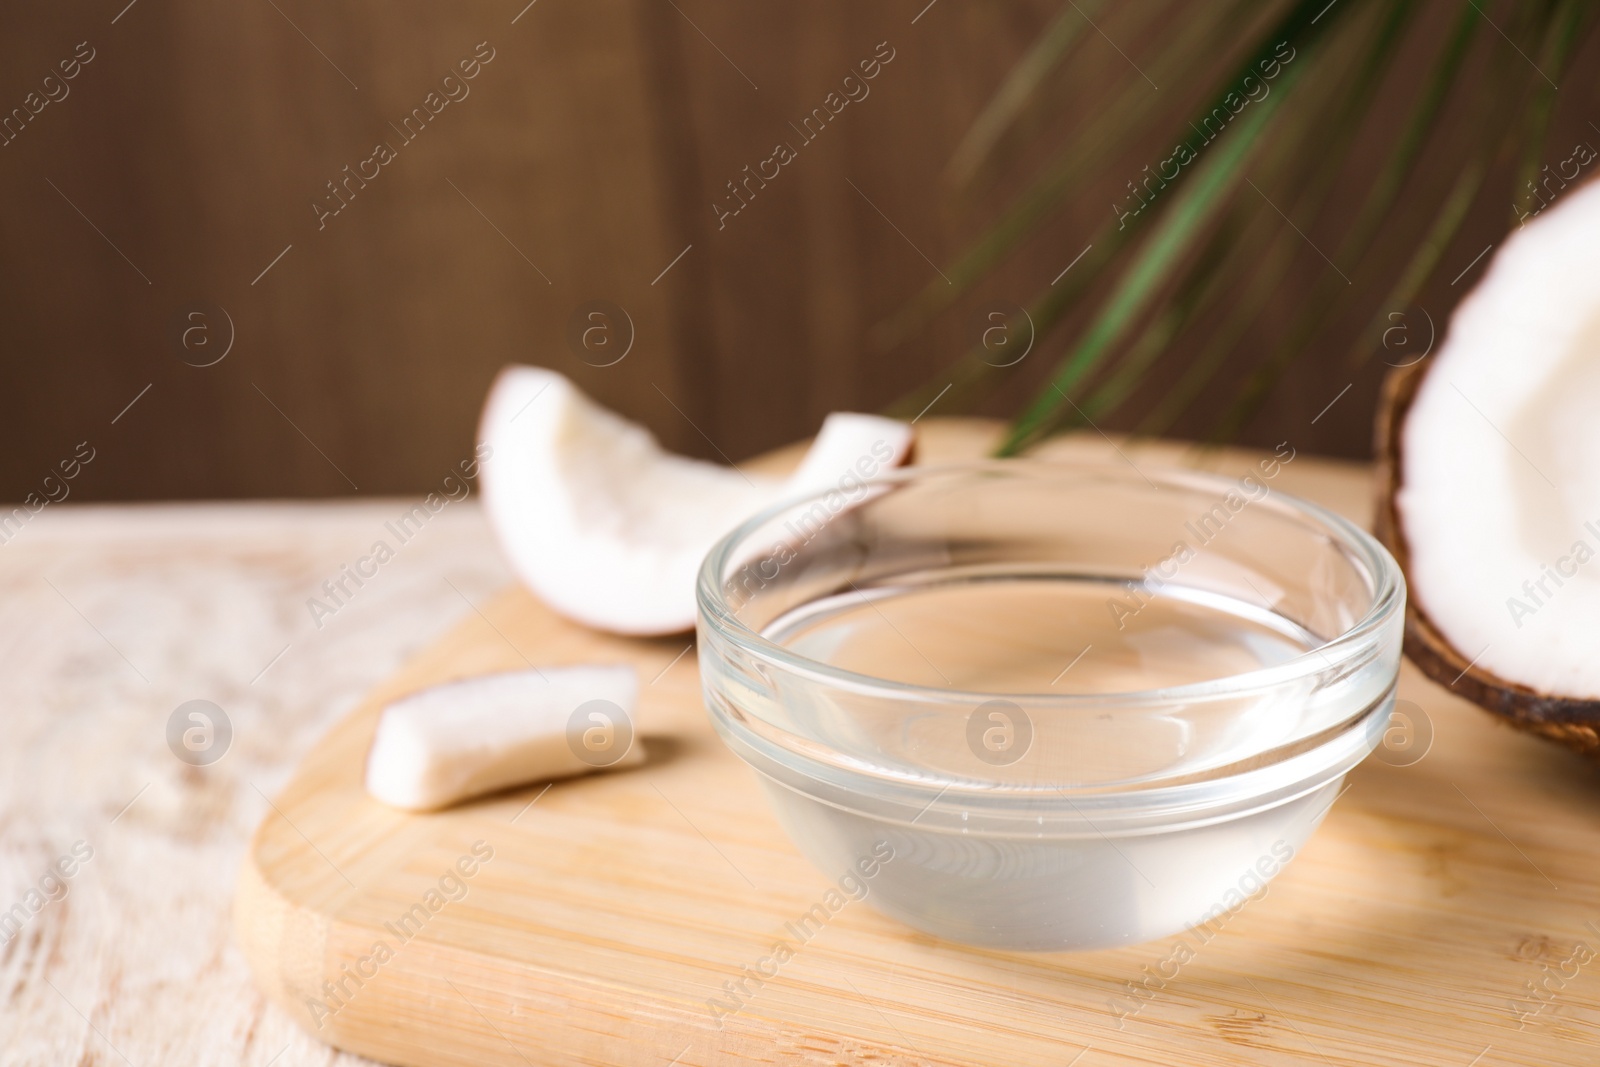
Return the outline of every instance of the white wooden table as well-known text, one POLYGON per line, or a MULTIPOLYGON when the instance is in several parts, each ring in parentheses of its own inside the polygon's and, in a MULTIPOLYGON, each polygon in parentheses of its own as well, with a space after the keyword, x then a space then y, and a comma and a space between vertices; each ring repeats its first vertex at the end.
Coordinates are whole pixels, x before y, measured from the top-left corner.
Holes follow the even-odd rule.
POLYGON ((474 500, 448 504, 403 546, 386 527, 414 502, 389 500, 364 503, 49 507, 0 550, 0 723, 0 914, 20 903, 26 922, 0 949, 0 1064, 160 1067, 224 1064, 252 1067, 368 1062, 335 1053, 307 1035, 260 995, 232 938, 230 904, 244 845, 283 781, 313 742, 368 689, 511 579, 474 500), (226 712, 234 734, 225 756, 205 767, 182 762, 167 745, 167 720, 179 703, 209 699, 226 712), (397 551, 380 569, 317 627, 305 602, 382 538, 397 551), (46 877, 78 842, 93 855, 64 880, 46 877))

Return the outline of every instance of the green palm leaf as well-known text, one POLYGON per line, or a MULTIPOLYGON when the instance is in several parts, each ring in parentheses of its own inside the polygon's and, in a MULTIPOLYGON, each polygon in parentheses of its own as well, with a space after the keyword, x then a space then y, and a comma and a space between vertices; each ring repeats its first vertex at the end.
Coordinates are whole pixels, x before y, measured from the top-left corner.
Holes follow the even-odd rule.
MULTIPOLYGON (((1411 305, 1429 284, 1493 174, 1511 173, 1519 194, 1541 179, 1545 140, 1559 99, 1556 85, 1592 31, 1600 6, 1581 0, 1507 0, 1488 11, 1488 0, 1473 0, 1447 21, 1412 16, 1431 9, 1411 1, 1307 0, 1279 5, 1205 107, 1179 123, 1166 107, 1171 97, 1133 80, 1055 154, 936 284, 928 285, 873 333, 880 349, 905 342, 983 280, 1097 178, 1101 162, 1152 121, 1165 123, 1198 157, 1151 184, 1148 169, 1136 178, 1148 192, 1096 230, 1071 275, 1044 289, 1026 306, 1038 347, 1074 321, 1055 366, 1017 417, 999 452, 1012 455, 1063 429, 1115 416, 1137 398, 1149 397, 1139 432, 1162 432, 1191 411, 1243 356, 1243 379, 1213 425, 1216 438, 1244 428, 1313 339, 1354 326, 1353 365, 1370 355, 1371 326, 1388 310, 1411 305), (1305 236, 1355 169, 1364 190, 1347 224, 1337 227, 1336 255, 1273 345, 1257 357, 1241 348, 1295 257, 1307 255, 1305 236), (1246 75, 1284 46, 1294 51, 1265 97, 1239 108, 1246 75), (1419 83, 1388 73, 1420 34, 1438 35, 1430 71, 1419 83), (1420 174, 1438 182, 1437 143, 1458 154, 1463 139, 1473 144, 1425 210, 1405 208, 1407 197, 1427 196, 1420 174), (1378 112, 1398 108, 1408 111, 1395 137, 1371 164, 1366 129, 1378 112)), ((1074 56, 1100 0, 1069 0, 983 109, 947 166, 946 182, 958 191, 1013 161, 1013 147, 1045 128, 1053 73, 1074 56)), ((1145 9, 1171 30, 1145 68, 1165 87, 1215 58, 1262 9, 1240 0, 1225 10, 1180 4, 1145 9)), ((1034 367, 992 365, 977 345, 893 409, 907 415, 948 392, 943 409, 968 407, 1034 367)))
MULTIPOLYGON (((1260 135, 1309 65, 1309 57, 1295 64, 1300 49, 1310 50, 1317 37, 1316 14, 1327 11, 1327 5, 1313 0, 1297 5, 1235 73, 1212 105, 1201 110, 1187 125, 1202 134, 1217 112, 1235 113, 1231 104, 1252 94, 1251 81, 1261 85, 1263 64, 1275 63, 1282 72, 1276 86, 1255 104, 1242 107, 1243 116, 1217 133, 1214 147, 1202 141, 1199 163, 1191 175, 1180 174, 1173 184, 1179 189, 1169 209, 1159 217, 1155 231, 1140 248, 1112 294, 1046 386, 1018 418, 997 452, 1001 455, 1015 455, 1062 423, 1065 410, 1076 407, 1069 397, 1079 379, 1105 357, 1107 351, 1144 306, 1243 177, 1242 166, 1260 145, 1260 135), (1285 46, 1291 49, 1290 62, 1284 66, 1279 59, 1285 46)), ((1179 143, 1190 143, 1180 135, 1179 143)))

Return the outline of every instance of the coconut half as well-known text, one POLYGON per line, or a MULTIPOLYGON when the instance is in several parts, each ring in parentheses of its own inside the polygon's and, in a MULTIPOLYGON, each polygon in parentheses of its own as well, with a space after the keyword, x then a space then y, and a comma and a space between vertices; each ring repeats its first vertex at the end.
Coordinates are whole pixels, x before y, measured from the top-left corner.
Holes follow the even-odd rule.
POLYGON ((691 630, 695 620, 694 585, 700 562, 718 538, 755 512, 784 498, 823 490, 845 479, 863 479, 910 461, 914 432, 908 424, 871 415, 840 413, 829 415, 797 471, 788 478, 767 477, 666 452, 647 429, 595 403, 562 374, 542 368, 512 365, 500 372, 490 391, 479 427, 479 441, 489 446, 481 466, 480 486, 486 514, 515 572, 536 595, 561 614, 597 629, 627 635, 657 635, 691 630))
POLYGON ((1433 679, 1527 729, 1600 758, 1600 381, 1600 185, 1589 183, 1513 234, 1499 250, 1484 277, 1457 309, 1443 344, 1432 358, 1390 373, 1377 423, 1381 484, 1377 530, 1405 569, 1409 586, 1406 652, 1433 679))

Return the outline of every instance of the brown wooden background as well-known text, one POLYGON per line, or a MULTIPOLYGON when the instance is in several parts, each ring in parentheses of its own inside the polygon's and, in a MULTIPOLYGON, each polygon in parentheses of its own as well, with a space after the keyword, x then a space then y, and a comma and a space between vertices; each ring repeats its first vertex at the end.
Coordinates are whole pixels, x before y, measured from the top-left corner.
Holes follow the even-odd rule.
MULTIPOLYGON (((513 360, 554 366, 687 453, 738 458, 810 432, 829 409, 877 409, 926 379, 970 343, 982 304, 1025 301, 1075 256, 1151 146, 1105 164, 1105 202, 1072 203, 989 282, 922 334, 888 353, 873 350, 866 334, 953 259, 1021 180, 1004 178, 972 201, 952 203, 940 179, 952 149, 1002 76, 1060 6, 1055 0, 754 4, 691 0, 522 0, 447 4, 249 0, 233 3, 102 0, 76 5, 9 5, 0 15, 0 111, 9 111, 84 40, 96 57, 0 156, 0 499, 19 499, 86 439, 97 457, 72 485, 73 500, 415 492, 436 485, 469 450, 478 407, 495 369, 513 360), (884 40, 896 52, 870 89, 722 231, 709 205, 884 40), (346 164, 353 165, 482 41, 495 51, 463 100, 451 104, 320 232, 311 205, 346 164), (565 339, 575 311, 597 299, 625 308, 637 337, 626 360, 606 368, 587 366, 565 339), (225 309, 236 339, 223 361, 201 369, 182 362, 173 325, 202 304, 225 309)), ((1303 359, 1246 436, 1344 456, 1366 454, 1378 364, 1354 375, 1327 356, 1343 342, 1303 359), (1352 392, 1313 426, 1310 419, 1353 378, 1352 392)), ((1165 29, 1148 4, 1114 4, 1050 88, 1069 124, 1139 75, 1131 66, 1165 29)), ((1307 248, 1281 290, 1281 307, 1244 344, 1262 346, 1326 265, 1307 248)), ((1563 94, 1556 145, 1583 132, 1594 96, 1590 79, 1563 94)), ((1028 357, 995 405, 1015 407, 1061 350, 1059 341, 1028 357)), ((1446 260, 1463 266, 1505 223, 1498 206, 1475 218, 1446 260)), ((1429 297, 1438 325, 1458 289, 1429 297)), ((1339 203, 1310 232, 1337 234, 1339 203)), ((208 324, 218 345, 228 329, 213 309, 208 324)), ((1452 172, 1447 146, 1434 169, 1452 172)))

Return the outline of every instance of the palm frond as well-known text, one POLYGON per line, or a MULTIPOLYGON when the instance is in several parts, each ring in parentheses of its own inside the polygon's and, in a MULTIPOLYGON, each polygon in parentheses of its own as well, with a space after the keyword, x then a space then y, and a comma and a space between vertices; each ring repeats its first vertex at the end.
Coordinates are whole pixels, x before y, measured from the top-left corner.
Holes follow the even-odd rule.
POLYGON ((945 172, 945 182, 956 189, 968 185, 984 165, 990 161, 1003 135, 1013 128, 1019 117, 1036 97, 1044 81, 1071 54, 1073 47, 1091 26, 1090 19, 1099 12, 1104 0, 1083 0, 1078 4, 1065 5, 1035 44, 1013 68, 991 99, 975 119, 951 156, 945 172))
MULTIPOLYGON (((1053 430, 1063 419, 1066 409, 1076 407, 1069 395, 1081 376, 1093 368, 1136 316, 1243 177, 1243 165, 1260 145, 1260 134, 1288 98, 1310 64, 1310 56, 1295 64, 1300 49, 1311 50, 1332 19, 1318 29, 1318 14, 1328 14, 1327 4, 1311 0, 1296 5, 1225 83, 1223 88, 1186 126, 1199 133, 1215 114, 1244 113, 1216 135, 1217 148, 1204 141, 1191 153, 1201 157, 1192 174, 1179 173, 1172 183, 1179 190, 1166 212, 1157 217, 1151 237, 1140 246, 1110 296, 1047 384, 1016 420, 997 454, 1013 455, 1053 430), (1259 101, 1245 108, 1242 102, 1252 94, 1250 81, 1260 84, 1263 70, 1279 69, 1277 84, 1259 101), (1277 63, 1284 47, 1291 48, 1289 65, 1277 63)), ((1191 146, 1186 130, 1175 139, 1180 145, 1191 146)))
MULTIPOLYGON (((1522 132, 1523 139, 1542 146, 1553 82, 1547 87, 1535 86, 1520 123, 1512 125, 1516 97, 1486 100, 1482 112, 1488 119, 1481 129, 1480 145, 1458 176, 1391 287, 1381 299, 1372 318, 1375 325, 1386 312, 1412 306, 1461 227, 1482 186, 1492 154, 1505 158, 1522 132)), ((1289 363, 1323 327, 1337 305, 1331 300, 1311 300, 1302 320, 1279 347, 1247 380, 1237 399, 1215 423, 1209 437, 1213 441, 1229 440, 1260 410, 1272 388, 1289 363)), ((1532 13, 1530 30, 1548 42, 1573 28, 1561 26, 1555 7, 1532 13)), ((1368 325, 1359 336, 1348 362, 1360 364, 1372 348, 1362 341, 1374 335, 1373 325, 1368 325)), ((1511 58, 1502 52, 1495 58, 1503 73, 1511 65, 1511 58)), ((1553 51, 1558 57, 1571 54, 1559 48, 1553 51)))
MULTIPOLYGON (((1072 199, 1084 181, 1093 175, 1098 164, 1137 127, 1160 109, 1161 103, 1141 78, 1130 83, 1072 144, 1060 151, 1045 167, 1042 174, 1009 203, 998 219, 962 252, 942 278, 931 281, 900 310, 872 330, 870 338, 877 349, 886 350, 904 342, 983 279, 1072 199)), ((1181 36, 1170 42, 1150 67, 1151 77, 1168 80, 1226 39, 1220 23, 1197 39, 1181 36)), ((1111 231, 1088 243, 1092 251, 1066 282, 1066 293, 1077 296, 1121 246, 1121 234, 1111 231)), ((968 361, 982 367, 983 351, 968 353, 968 361)), ((1236 7, 1242 9, 1254 0, 1236 0, 1236 7)), ((959 376, 962 370, 958 364, 946 372, 959 376)))
MULTIPOLYGON (((1240 380, 1211 427, 1216 440, 1248 426, 1286 370, 1319 339, 1357 325, 1362 331, 1349 348, 1352 367, 1371 355, 1371 326, 1388 310, 1412 305, 1428 286, 1494 175, 1513 174, 1518 195, 1544 179, 1541 161, 1564 73, 1595 27, 1600 7, 1584 0, 1506 0, 1487 12, 1488 0, 1473 0, 1445 22, 1414 0, 1306 0, 1276 4, 1276 15, 1240 0, 1226 10, 1178 4, 1145 9, 1174 28, 1145 67, 1164 84, 1224 53, 1243 22, 1264 22, 1204 108, 1180 124, 1143 80, 1128 84, 1048 161, 947 271, 951 284, 929 284, 874 332, 879 348, 903 343, 990 275, 1092 181, 1103 161, 1159 120, 1194 157, 1169 176, 1164 160, 1155 197, 1088 234, 1081 265, 1026 306, 1038 347, 1066 324, 1076 322, 1045 382, 1023 407, 999 451, 1010 456, 1059 431, 1122 413, 1136 398, 1150 398, 1137 432, 1164 432, 1209 396, 1225 374, 1240 380), (1323 270, 1275 342, 1258 354, 1240 349, 1314 230, 1337 233, 1333 271, 1323 270), (1389 73, 1419 33, 1438 36, 1428 75, 1418 83, 1389 73), (1293 48, 1267 95, 1240 109, 1250 73, 1276 49, 1293 48), (1442 195, 1432 194, 1428 211, 1400 210, 1404 198, 1441 177, 1434 144, 1459 157, 1442 195), (1354 180, 1365 187, 1347 223, 1332 228, 1323 217, 1334 192, 1354 180), (1404 109, 1398 129, 1373 163, 1366 129, 1380 111, 1404 109), (1198 146, 1193 135, 1232 101, 1237 116, 1198 146), (1076 314, 1089 293, 1100 294, 1084 316, 1076 314), (1162 389, 1143 388, 1158 373, 1162 389)), ((976 119, 945 171, 948 185, 960 190, 1016 159, 1054 106, 1049 92, 1099 7, 1069 0, 976 119)), ((948 389, 947 407, 968 407, 1032 370, 990 364, 976 345, 896 408, 917 411, 948 389)))
POLYGON ((1287 96, 1288 83, 1257 105, 1224 142, 1200 164, 1199 169, 1184 186, 1119 281, 1118 286, 1046 386, 1018 418, 998 450, 998 455, 1013 455, 1052 430, 1067 408, 1075 406, 1069 396, 1081 376, 1090 371, 1144 306, 1243 177, 1243 164, 1260 144, 1256 137, 1287 96))
MULTIPOLYGON (((1334 188, 1340 171, 1324 162, 1325 158, 1339 158, 1350 144, 1416 9, 1413 3, 1391 4, 1365 46, 1354 93, 1342 92, 1342 85, 1324 86, 1324 98, 1311 121, 1300 123, 1295 136, 1283 138, 1276 165, 1264 169, 1281 176, 1278 186, 1302 191, 1289 207, 1289 218, 1318 216, 1334 188), (1316 152, 1306 151, 1310 137, 1315 139, 1316 152)), ((1257 269, 1249 273, 1245 298, 1233 301, 1225 320, 1163 399, 1138 427, 1139 433, 1157 433, 1167 428, 1209 383, 1246 332, 1267 295, 1280 282, 1301 238, 1298 233, 1280 231, 1265 250, 1250 248, 1238 259, 1257 261, 1257 269)), ((1250 206, 1260 209, 1259 199, 1250 206)))

